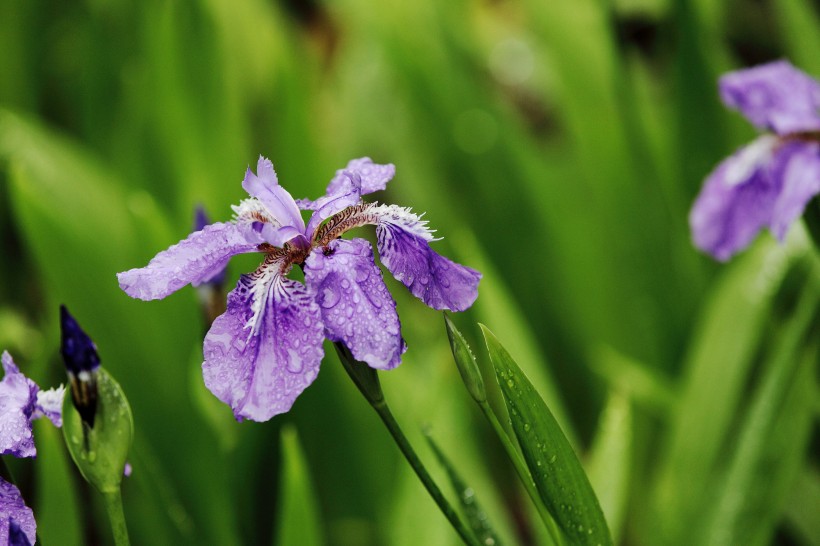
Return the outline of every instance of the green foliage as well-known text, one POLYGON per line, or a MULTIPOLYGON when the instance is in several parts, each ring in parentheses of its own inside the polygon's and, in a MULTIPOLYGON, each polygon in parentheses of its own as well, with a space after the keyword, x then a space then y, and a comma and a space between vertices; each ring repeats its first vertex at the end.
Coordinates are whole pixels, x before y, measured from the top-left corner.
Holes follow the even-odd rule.
POLYGON ((543 502, 571 544, 586 545, 601 545, 612 544, 607 524, 595 494, 580 462, 549 409, 509 354, 491 332, 482 326, 491 361, 495 369, 497 380, 503 394, 512 427, 532 477, 543 502))
MULTIPOLYGON (((262 153, 274 160, 281 183, 297 197, 318 197, 334 171, 356 156, 397 164, 397 177, 377 200, 413 206, 443 238, 433 248, 484 273, 476 306, 455 322, 489 324, 543 399, 588 473, 616 543, 681 545, 703 542, 816 544, 816 516, 805 510, 817 496, 817 458, 806 442, 817 409, 815 333, 820 327, 806 263, 817 258, 799 225, 780 246, 767 234, 729 264, 718 265, 692 248, 687 223, 688 210, 708 170, 755 134, 750 126, 719 103, 715 79, 722 71, 784 56, 819 77, 820 12, 810 0, 649 0, 526 2, 281 2, 210 0, 200 2, 0 1, 0 342, 32 364, 32 376, 45 388, 65 380, 58 358, 57 306, 65 302, 93 335, 105 366, 118 378, 135 414, 134 475, 123 483, 125 512, 135 544, 267 544, 316 524, 329 545, 456 544, 457 540, 347 378, 328 344, 322 372, 289 413, 267 424, 241 423, 203 387, 199 368, 203 325, 193 289, 185 289, 161 302, 134 302, 119 290, 114 273, 139 266, 190 231, 194 206, 203 203, 214 220, 227 220, 240 197, 242 171, 262 153), (304 449, 285 448, 282 457, 300 458, 317 500, 312 523, 290 512, 273 527, 270 514, 284 514, 283 486, 300 475, 279 461, 281 424, 295 424, 304 449)), ((463 388, 435 314, 390 279, 409 349, 399 369, 379 375, 385 395, 414 442, 411 423, 434 425, 441 450, 477 492, 504 544, 542 544, 549 540, 503 452, 463 388)), ((45 544, 109 541, 100 505, 85 502, 78 480, 64 478, 68 455, 46 436, 37 462, 20 466, 45 544)), ((230 279, 256 268, 256 257, 242 257, 230 265, 230 279)), ((487 404, 498 410, 505 402, 488 383, 487 404)), ((492 366, 479 355, 477 365, 487 378, 492 366)), ((464 340, 474 344, 479 332, 464 328, 464 340)))
POLYGON ((322 546, 325 542, 322 537, 322 525, 319 515, 318 506, 308 469, 305 460, 305 455, 299 443, 296 431, 290 426, 282 429, 282 452, 283 475, 279 495, 281 505, 276 518, 276 538, 273 544, 281 546, 322 546))

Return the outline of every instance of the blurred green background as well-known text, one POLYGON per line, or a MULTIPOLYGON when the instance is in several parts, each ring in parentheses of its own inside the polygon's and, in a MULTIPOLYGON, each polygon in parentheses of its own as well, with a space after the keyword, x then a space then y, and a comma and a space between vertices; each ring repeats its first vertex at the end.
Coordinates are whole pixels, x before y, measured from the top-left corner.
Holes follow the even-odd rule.
MULTIPOLYGON (((103 361, 131 400, 137 431, 124 502, 134 544, 458 544, 457 538, 342 370, 329 344, 320 376, 289 413, 266 423, 239 422, 203 388, 200 371, 203 324, 194 289, 187 288, 159 303, 134 301, 119 290, 114 273, 139 266, 190 231, 197 203, 222 222, 244 195, 239 182, 260 153, 272 159, 283 185, 296 197, 318 197, 335 170, 357 156, 396 164, 397 176, 379 200, 414 207, 443 237, 436 250, 484 273, 477 305, 455 318, 486 367, 478 320, 495 332, 542 393, 587 466, 617 544, 820 544, 820 481, 816 456, 818 319, 817 257, 799 224, 781 246, 767 233, 731 264, 717 264, 691 247, 687 213, 705 175, 718 161, 754 136, 753 128, 718 102, 716 79, 724 71, 784 57, 816 77, 820 75, 820 12, 812 0, 647 0, 540 2, 532 0, 367 1, 157 0, 8 0, 0 3, 0 342, 43 387, 65 381, 58 356, 58 305, 64 302, 96 341, 103 361)), ((380 377, 395 413, 442 484, 447 483, 419 431, 427 426, 474 490, 506 544, 548 544, 496 440, 459 381, 440 318, 389 277, 409 347, 401 367, 380 377)), ((97 498, 70 466, 58 431, 37 424, 39 459, 14 463, 44 544, 111 543, 97 498)), ((256 255, 233 260, 230 281, 256 267, 256 255)))

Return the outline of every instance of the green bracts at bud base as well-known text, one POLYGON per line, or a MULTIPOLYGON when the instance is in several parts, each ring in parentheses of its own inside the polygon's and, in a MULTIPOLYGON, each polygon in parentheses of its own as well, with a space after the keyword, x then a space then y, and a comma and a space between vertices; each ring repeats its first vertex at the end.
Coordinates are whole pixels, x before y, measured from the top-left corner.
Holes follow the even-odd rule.
POLYGON ((462 379, 470 394, 476 402, 483 402, 487 400, 485 386, 478 365, 466 341, 460 332, 451 321, 448 315, 444 313, 445 324, 452 352, 462 379))
POLYGON ((99 368, 97 377, 98 395, 95 423, 93 428, 84 423, 69 396, 66 396, 63 407, 63 432, 68 449, 75 463, 85 479, 103 493, 119 492, 127 457, 133 440, 133 420, 130 407, 120 386, 108 373, 105 369, 99 368))

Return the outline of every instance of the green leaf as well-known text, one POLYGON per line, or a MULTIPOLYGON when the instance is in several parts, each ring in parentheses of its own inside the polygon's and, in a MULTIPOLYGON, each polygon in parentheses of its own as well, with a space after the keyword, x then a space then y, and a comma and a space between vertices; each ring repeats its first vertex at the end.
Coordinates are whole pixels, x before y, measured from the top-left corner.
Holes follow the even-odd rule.
POLYGON ((657 510, 650 520, 657 534, 650 542, 670 544, 678 542, 687 529, 703 501, 702 497, 710 488, 715 465, 722 452, 723 440, 731 434, 735 418, 761 338, 762 329, 770 313, 773 297, 789 266, 794 249, 787 246, 778 246, 768 240, 761 242, 728 266, 704 306, 686 360, 682 389, 673 414, 666 446, 661 454, 660 470, 653 502, 657 510))
POLYGON ((814 386, 813 379, 818 353, 817 339, 812 339, 808 348, 805 343, 816 329, 820 298, 820 277, 814 269, 811 278, 802 292, 797 308, 787 323, 766 365, 764 375, 743 421, 735 451, 723 479, 714 484, 717 494, 711 504, 701 507, 707 520, 704 538, 693 543, 708 545, 738 544, 763 546, 770 543, 789 487, 803 463, 812 427, 814 386))
POLYGON ((512 426, 541 498, 553 517, 572 544, 596 546, 612 543, 606 520, 590 483, 575 453, 549 409, 507 351, 487 328, 481 325, 491 360, 509 412, 512 426))
POLYGON ((468 486, 447 457, 439 447, 430 433, 426 431, 425 436, 431 448, 439 462, 445 470, 452 486, 458 496, 462 512, 466 517, 469 526, 480 543, 489 546, 500 546, 502 543, 495 532, 486 513, 478 502, 473 488, 468 486))
POLYGON ((104 368, 97 370, 97 408, 93 427, 89 427, 82 420, 69 394, 66 395, 63 406, 63 432, 67 447, 75 463, 85 479, 103 493, 118 492, 123 476, 124 469, 133 438, 134 425, 131 410, 127 400, 119 385, 104 368))
POLYGON ((792 488, 786 500, 784 508, 784 516, 788 526, 798 534, 801 539, 800 543, 812 546, 820 546, 820 520, 817 516, 817 508, 820 504, 820 471, 810 465, 806 465, 792 484, 792 488))
POLYGON ((483 380, 475 358, 462 334, 454 325, 446 313, 444 315, 446 329, 452 352, 460 374, 467 389, 475 401, 480 403, 487 400, 486 392, 483 380))
POLYGON ((306 464, 306 458, 299 443, 296 431, 292 426, 287 426, 282 429, 282 479, 279 497, 281 504, 276 521, 275 546, 320 546, 325 543, 321 531, 322 527, 318 507, 306 464))
POLYGON ((71 463, 65 450, 61 432, 45 419, 39 419, 33 423, 38 455, 33 462, 37 478, 37 501, 33 508, 36 515, 37 527, 37 534, 43 544, 50 544, 83 545, 79 496, 77 490, 78 483, 73 478, 71 463))
POLYGON ((589 464, 587 465, 589 478, 600 502, 614 540, 618 543, 623 527, 629 498, 633 447, 633 425, 632 402, 628 396, 614 389, 601 416, 599 426, 590 453, 589 464))

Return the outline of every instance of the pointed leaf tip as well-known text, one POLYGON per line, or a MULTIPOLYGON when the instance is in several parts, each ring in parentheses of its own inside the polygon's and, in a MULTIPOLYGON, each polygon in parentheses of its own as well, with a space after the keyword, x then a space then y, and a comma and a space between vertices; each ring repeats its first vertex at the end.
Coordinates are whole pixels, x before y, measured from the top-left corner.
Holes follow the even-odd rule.
POLYGON ((474 356, 469 346, 461 333, 452 322, 447 313, 443 313, 447 332, 452 352, 459 371, 463 381, 467 389, 476 402, 481 403, 487 400, 486 391, 481 373, 474 356))

